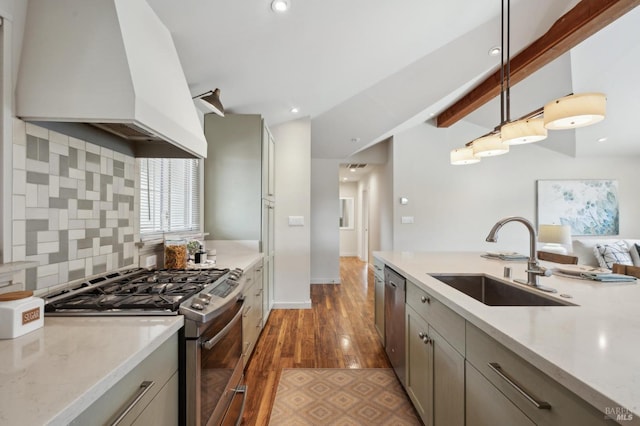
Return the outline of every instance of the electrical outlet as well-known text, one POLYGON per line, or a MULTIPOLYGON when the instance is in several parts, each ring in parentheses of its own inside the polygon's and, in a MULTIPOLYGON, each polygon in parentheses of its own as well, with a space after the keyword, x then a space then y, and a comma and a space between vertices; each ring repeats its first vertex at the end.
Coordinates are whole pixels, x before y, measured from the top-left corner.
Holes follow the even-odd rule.
POLYGON ((149 255, 151 256, 147 256, 145 263, 145 267, 150 268, 156 267, 157 263, 157 256, 155 255, 149 255))
POLYGON ((412 216, 402 216, 401 219, 401 223, 404 224, 413 224, 414 222, 414 217, 412 216))

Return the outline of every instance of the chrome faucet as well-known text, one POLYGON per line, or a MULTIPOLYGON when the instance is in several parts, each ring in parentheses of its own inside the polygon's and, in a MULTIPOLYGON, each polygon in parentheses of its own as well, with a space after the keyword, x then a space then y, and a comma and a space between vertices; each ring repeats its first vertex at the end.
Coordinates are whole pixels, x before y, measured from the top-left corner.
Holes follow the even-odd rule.
POLYGON ((495 224, 489 233, 486 239, 487 242, 497 242, 497 236, 498 232, 506 223, 513 222, 519 222, 526 226, 529 232, 530 240, 530 252, 527 267, 527 281, 521 280, 513 280, 520 283, 526 284, 543 291, 555 293, 557 290, 546 286, 540 285, 538 280, 540 276, 550 276, 552 271, 539 265, 538 263, 536 247, 536 233, 534 228, 530 221, 522 217, 517 217, 513 216, 502 219, 495 224))

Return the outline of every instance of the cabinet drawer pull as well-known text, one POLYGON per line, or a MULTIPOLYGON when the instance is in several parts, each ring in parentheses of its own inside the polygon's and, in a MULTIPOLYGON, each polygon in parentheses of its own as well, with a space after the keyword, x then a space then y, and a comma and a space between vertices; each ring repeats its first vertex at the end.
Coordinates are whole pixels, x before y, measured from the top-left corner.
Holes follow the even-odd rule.
POLYGON ((432 340, 427 334, 423 332, 419 332, 418 335, 419 338, 422 339, 423 343, 428 344, 432 342, 432 340))
POLYGON ((489 362, 488 365, 498 375, 515 389, 538 409, 551 409, 551 405, 547 402, 538 400, 532 396, 520 385, 512 378, 508 374, 504 372, 501 366, 497 363, 493 362, 489 362))
POLYGON ((141 383, 141 384, 136 393, 133 397, 132 401, 123 409, 115 420, 110 424, 113 426, 119 425, 122 421, 151 388, 154 384, 154 381, 145 381, 141 383))
POLYGON ((431 298, 424 296, 421 297, 421 302, 424 303, 430 303, 430 299, 431 298))

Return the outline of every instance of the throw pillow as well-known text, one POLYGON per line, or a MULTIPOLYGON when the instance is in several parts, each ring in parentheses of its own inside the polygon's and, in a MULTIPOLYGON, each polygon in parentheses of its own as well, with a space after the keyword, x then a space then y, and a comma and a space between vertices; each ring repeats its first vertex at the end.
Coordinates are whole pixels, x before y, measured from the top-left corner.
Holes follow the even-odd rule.
POLYGON ((636 244, 630 248, 630 252, 634 266, 640 266, 640 244, 636 244))
POLYGON ((626 265, 633 265, 632 259, 627 246, 622 240, 608 244, 597 244, 594 248, 594 253, 601 267, 611 269, 613 264, 616 263, 626 265))

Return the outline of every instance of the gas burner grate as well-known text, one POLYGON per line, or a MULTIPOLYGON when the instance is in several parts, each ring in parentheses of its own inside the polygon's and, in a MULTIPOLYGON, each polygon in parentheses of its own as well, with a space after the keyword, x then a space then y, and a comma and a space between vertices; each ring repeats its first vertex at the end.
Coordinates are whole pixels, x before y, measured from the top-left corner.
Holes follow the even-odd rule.
POLYGON ((131 310, 134 314, 139 311, 152 312, 177 311, 181 303, 204 289, 208 285, 214 283, 227 274, 228 269, 199 270, 195 271, 155 270, 132 269, 128 271, 107 274, 93 279, 73 289, 60 292, 47 298, 45 305, 45 312, 49 313, 80 312, 88 313, 95 312, 103 313, 113 311, 121 315, 127 310, 131 310))

